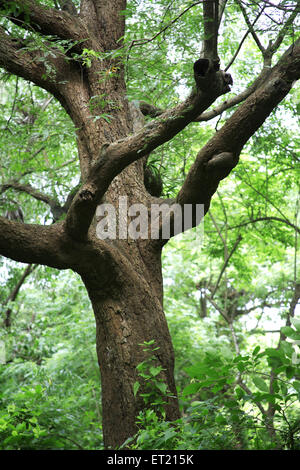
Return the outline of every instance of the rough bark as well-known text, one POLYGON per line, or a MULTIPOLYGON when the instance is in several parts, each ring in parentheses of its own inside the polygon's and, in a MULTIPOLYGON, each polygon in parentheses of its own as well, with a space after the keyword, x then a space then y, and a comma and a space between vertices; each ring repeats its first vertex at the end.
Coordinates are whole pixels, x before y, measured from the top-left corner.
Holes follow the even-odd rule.
POLYGON ((142 399, 134 396, 133 385, 138 379, 136 366, 146 358, 141 344, 145 341, 155 340, 155 346, 160 348, 156 351, 157 365, 161 365, 164 370, 162 378, 168 386, 169 393, 173 398, 168 398, 167 419, 172 420, 179 418, 177 395, 173 376, 174 356, 172 344, 162 306, 162 284, 159 252, 148 253, 142 256, 137 246, 127 247, 126 257, 121 256, 111 273, 111 278, 106 287, 99 289, 99 284, 95 278, 91 278, 90 273, 81 276, 86 286, 95 312, 97 341, 97 351, 101 373, 104 441, 112 447, 118 446, 136 431, 135 418, 144 405, 142 399))
MULTIPOLYGON (((157 347, 157 361, 164 368, 163 375, 171 395, 166 408, 168 420, 176 419, 179 415, 173 372, 174 360, 173 348, 163 310, 162 296, 161 249, 166 240, 98 240, 95 231, 95 210, 101 201, 109 202, 117 208, 119 196, 127 196, 128 204, 141 203, 149 208, 152 202, 169 204, 173 202, 150 197, 143 183, 143 162, 150 152, 170 139, 205 112, 215 99, 230 89, 231 77, 216 66, 216 42, 218 23, 218 2, 214 2, 215 38, 213 44, 206 42, 207 57, 203 57, 194 64, 196 85, 187 100, 172 109, 164 111, 158 118, 142 127, 134 125, 133 116, 126 98, 123 64, 118 59, 93 58, 90 68, 56 50, 55 42, 48 46, 56 53, 48 62, 55 71, 54 76, 49 77, 40 51, 27 51, 21 38, 16 40, 0 27, 0 66, 13 73, 31 81, 52 93, 68 112, 76 127, 82 184, 68 208, 66 220, 50 226, 42 226, 13 223, 0 216, 0 254, 17 261, 48 265, 60 269, 71 269, 80 274, 90 296, 96 319, 97 347, 102 383, 103 419, 104 442, 107 447, 116 447, 135 432, 135 417, 143 407, 142 399, 133 396, 133 385, 137 378, 136 365, 145 358, 140 343, 154 339, 157 347), (106 106, 93 103, 95 95, 108 97, 106 106), (94 118, 105 112, 111 116, 110 120, 94 118)), ((270 72, 262 77, 243 103, 224 126, 198 154, 176 200, 182 205, 203 203, 207 211, 211 199, 220 181, 227 176, 237 163, 243 145, 290 90, 292 82, 300 76, 300 45, 298 40, 270 72)), ((126 0, 107 2, 96 0, 82 0, 79 14, 69 5, 70 13, 46 8, 30 0, 22 2, 30 11, 29 20, 31 26, 42 33, 75 40, 77 52, 81 50, 81 40, 98 54, 118 47, 125 30, 124 16, 119 14, 126 6, 126 0)), ((50 204, 48 197, 20 184, 18 188, 50 204)), ((26 28, 21 11, 11 19, 22 28, 26 28)), ((209 14, 209 2, 205 2, 205 13, 209 14)), ((0 7, 7 2, 0 2, 0 7)))

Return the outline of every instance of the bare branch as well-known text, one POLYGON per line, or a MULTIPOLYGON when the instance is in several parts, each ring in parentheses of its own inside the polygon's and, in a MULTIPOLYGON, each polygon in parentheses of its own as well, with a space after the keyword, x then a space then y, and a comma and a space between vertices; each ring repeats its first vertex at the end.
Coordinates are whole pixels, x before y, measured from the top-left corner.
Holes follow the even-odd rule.
POLYGON ((62 214, 66 212, 56 199, 55 199, 36 189, 29 184, 23 184, 16 182, 12 182, 4 184, 0 187, 0 194, 3 193, 9 189, 13 189, 20 192, 24 192, 36 199, 45 203, 49 206, 53 215, 54 221, 58 221, 62 214))
POLYGON ((129 52, 132 47, 143 45, 153 41, 155 39, 169 28, 176 22, 186 13, 192 8, 197 5, 203 3, 203 0, 201 0, 193 3, 186 8, 163 28, 157 33, 150 38, 139 39, 135 40, 132 41, 129 47, 129 52))
POLYGON ((0 186, 0 193, 3 193, 9 189, 13 189, 17 191, 24 192, 28 194, 38 200, 44 202, 49 205, 53 204, 55 202, 52 198, 31 186, 30 184, 22 184, 14 181, 12 182, 6 183, 0 186))
POLYGON ((55 199, 40 191, 33 187, 29 184, 22 184, 16 181, 6 183, 0 186, 0 194, 2 194, 9 189, 13 189, 20 192, 24 192, 36 199, 49 205, 51 211, 53 216, 53 223, 59 220, 63 214, 67 213, 68 210, 76 193, 80 186, 79 185, 72 189, 68 196, 64 205, 63 206, 55 199))
POLYGON ((276 4, 273 3, 267 0, 263 0, 263 2, 267 5, 276 9, 278 9, 287 12, 292 10, 288 4, 286 5, 281 5, 280 3, 276 4))
MULTIPOLYGON (((10 302, 14 302, 16 299, 20 290, 26 279, 37 267, 37 265, 34 265, 30 264, 28 265, 27 265, 22 274, 16 285, 14 287, 2 305, 5 306, 10 302)), ((12 308, 8 307, 5 313, 4 326, 7 327, 11 326, 11 318, 12 308)))
POLYGON ((229 325, 230 321, 224 309, 222 309, 209 295, 207 298, 214 307, 222 316, 229 325))
POLYGON ((227 2, 227 0, 220 0, 219 3, 218 21, 218 26, 219 28, 222 21, 223 16, 227 2))
MULTIPOLYGON (((244 42, 248 36, 248 35, 251 31, 251 29, 249 27, 247 31, 245 34, 240 42, 240 43, 235 53, 232 58, 229 62, 225 69, 225 71, 227 71, 233 63, 235 60, 244 42)), ((257 22, 264 10, 264 5, 256 17, 254 21, 251 25, 252 29, 253 29, 254 26, 256 22, 257 22)))
MULTIPOLYGON (((269 76, 270 72, 270 68, 264 68, 252 84, 241 93, 221 103, 217 106, 207 111, 196 117, 192 122, 206 122, 216 117, 225 111, 242 102, 246 100, 263 82, 269 76)), ((148 115, 152 117, 156 117, 164 113, 165 111, 150 104, 143 101, 139 101, 140 109, 144 115, 148 115)))
POLYGON ((37 265, 28 264, 22 274, 19 280, 3 303, 2 305, 6 305, 9 303, 7 302, 15 301, 16 298, 22 285, 27 277, 32 273, 35 268, 36 270, 37 265))
POLYGON ((211 295, 211 298, 213 298, 217 290, 223 274, 228 265, 230 259, 234 253, 237 248, 239 244, 242 239, 241 235, 238 235, 238 236, 229 254, 227 255, 225 259, 221 270, 216 283, 214 287, 213 291, 211 295))
POLYGON ((270 216, 268 217, 260 217, 255 219, 240 223, 240 224, 229 227, 229 229, 239 228, 240 227, 255 223, 262 221, 277 221, 285 224, 291 227, 298 233, 300 233, 300 227, 297 226, 292 223, 287 219, 285 218, 283 219, 278 217, 270 216))
POLYGON ((252 36, 258 47, 262 53, 263 57, 264 55, 266 50, 262 45, 260 41, 248 16, 245 8, 240 0, 236 0, 239 6, 244 17, 246 23, 252 35, 252 36))
POLYGON ((294 21, 300 11, 300 6, 299 2, 298 2, 294 9, 280 31, 279 32, 277 37, 273 43, 270 43, 266 51, 267 54, 269 54, 273 55, 279 48, 286 34, 293 24, 294 21))

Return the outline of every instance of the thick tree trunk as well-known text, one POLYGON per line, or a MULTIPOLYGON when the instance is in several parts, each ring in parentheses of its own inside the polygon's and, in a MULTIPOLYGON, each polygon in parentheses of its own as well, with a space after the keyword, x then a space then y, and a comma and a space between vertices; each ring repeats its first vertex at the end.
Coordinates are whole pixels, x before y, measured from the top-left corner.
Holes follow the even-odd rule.
POLYGON ((149 251, 145 258, 141 253, 143 248, 136 245, 130 248, 125 257, 119 256, 112 268, 105 286, 102 279, 92 276, 82 275, 83 280, 87 288, 94 310, 96 321, 97 353, 101 372, 103 423, 104 443, 106 447, 116 448, 136 432, 136 416, 145 405, 139 396, 134 396, 133 385, 139 378, 137 374, 136 366, 142 361, 146 359, 142 344, 145 341, 155 340, 155 346, 159 348, 155 352, 157 364, 164 368, 161 377, 168 387, 169 395, 166 411, 167 419, 173 420, 179 417, 178 404, 173 372, 174 364, 174 354, 171 339, 162 306, 162 279, 161 275, 160 250, 153 252, 149 251))

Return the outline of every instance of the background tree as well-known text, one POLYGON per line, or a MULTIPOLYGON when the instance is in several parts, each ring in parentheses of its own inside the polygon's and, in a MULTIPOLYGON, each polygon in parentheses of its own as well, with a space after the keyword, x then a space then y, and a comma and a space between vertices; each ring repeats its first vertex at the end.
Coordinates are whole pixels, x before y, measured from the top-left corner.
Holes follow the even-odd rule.
MULTIPOLYGON (((166 142, 171 142, 189 123, 206 121, 239 104, 223 125, 207 142, 197 154, 188 172, 183 158, 184 181, 175 199, 183 208, 185 204, 204 204, 206 213, 220 181, 226 177, 237 164, 242 148, 287 94, 300 73, 299 54, 299 40, 295 40, 293 25, 298 9, 298 3, 273 5, 268 2, 246 4, 208 1, 191 3, 175 14, 177 3, 157 2, 154 19, 152 6, 121 1, 109 2, 104 6, 95 0, 83 0, 80 5, 75 2, 38 2, 26 1, 0 2, 2 14, 0 45, 0 65, 8 72, 33 83, 56 98, 57 103, 37 89, 20 107, 17 81, 15 99, 6 127, 6 135, 12 132, 12 124, 21 133, 28 123, 32 129, 45 110, 60 103, 73 122, 77 139, 80 174, 76 176, 76 166, 70 170, 74 176, 69 193, 64 195, 63 177, 58 176, 59 189, 52 179, 50 196, 38 186, 47 186, 44 165, 52 178, 56 178, 57 169, 63 172, 70 161, 62 162, 70 138, 69 127, 63 135, 64 143, 58 150, 53 143, 59 139, 52 132, 50 136, 31 135, 26 148, 19 149, 18 165, 10 167, 9 152, 4 156, 2 164, 6 181, 2 182, 1 192, 17 191, 20 196, 28 195, 50 206, 52 220, 43 225, 14 222, 2 216, 0 220, 0 254, 17 261, 73 270, 80 275, 90 297, 96 320, 98 358, 101 370, 104 438, 106 447, 119 445, 136 431, 135 417, 144 406, 143 400, 134 394, 137 373, 136 366, 146 357, 138 344, 154 339, 158 348, 154 354, 170 394, 166 408, 167 418, 174 421, 179 415, 173 372, 174 362, 172 345, 162 305, 161 251, 167 240, 130 240, 102 241, 96 238, 94 216, 98 204, 104 200, 118 206, 118 197, 127 195, 129 204, 142 203, 148 207, 152 202, 171 205, 175 200, 157 198, 156 188, 153 196, 144 175, 149 154, 166 142), (186 45, 187 37, 191 41, 181 73, 191 82, 193 61, 196 86, 184 101, 170 109, 165 109, 167 98, 173 105, 176 89, 155 105, 147 103, 141 72, 144 76, 147 65, 163 55, 170 57, 172 45, 176 45, 175 51, 186 45), (231 76, 220 69, 219 58, 226 45, 228 20, 242 14, 248 28, 236 48, 235 58, 246 38, 251 35, 263 59, 263 69, 254 76, 259 63, 258 56, 251 65, 252 72, 242 63, 246 89, 220 103, 212 110, 207 110, 217 98, 230 91, 231 76), (134 77, 130 80, 135 61, 130 59, 140 47, 152 45, 159 41, 146 64, 142 59, 134 77), (34 178, 27 164, 42 154, 44 158, 40 163, 41 179, 34 178), (151 38, 143 37, 143 18, 153 22, 156 32, 151 38), (194 35, 190 38, 190 22, 199 25, 199 14, 203 14, 203 28, 192 29, 194 35), (186 32, 176 29, 183 15, 191 19, 186 22, 186 32), (52 144, 49 152, 43 154, 49 136, 52 144), (268 45, 264 46, 266 30, 271 32, 268 45), (124 44, 125 17, 128 25, 127 40, 124 44), (143 123, 143 115, 153 117, 149 123, 143 123), (198 55, 201 36, 203 40, 200 59, 198 55), (56 163, 58 151, 62 153, 58 167, 56 163), (128 96, 135 99, 132 105, 128 101, 128 96), (223 19, 225 31, 219 29, 223 19), (130 29, 138 21, 137 27, 130 29)), ((156 83, 176 87, 173 71, 160 68, 157 78, 148 84, 155 90, 156 83)), ((18 211, 20 203, 11 197, 12 212, 18 211)), ((16 146, 7 137, 10 151, 16 151, 16 146)), ((22 204, 26 222, 29 218, 22 204)))

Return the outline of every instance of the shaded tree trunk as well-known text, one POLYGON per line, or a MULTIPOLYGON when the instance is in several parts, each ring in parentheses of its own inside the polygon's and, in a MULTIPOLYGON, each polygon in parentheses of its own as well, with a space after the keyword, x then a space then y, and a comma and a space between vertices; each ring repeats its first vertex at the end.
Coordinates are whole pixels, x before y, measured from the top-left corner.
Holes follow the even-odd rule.
POLYGON ((159 251, 145 257, 140 255, 138 247, 134 246, 127 251, 126 259, 121 256, 111 273, 111 278, 103 289, 103 278, 92 279, 83 276, 93 307, 96 320, 97 350, 101 374, 103 414, 103 425, 104 441, 108 446, 117 447, 136 431, 135 419, 139 411, 144 408, 143 400, 138 396, 134 398, 133 385, 138 379, 136 367, 140 362, 146 359, 142 344, 145 341, 155 340, 155 346, 159 348, 155 353, 157 364, 163 367, 162 378, 167 385, 169 393, 172 397, 168 398, 167 419, 172 420, 179 418, 178 403, 173 371, 174 365, 174 354, 171 340, 162 306, 162 282, 160 266, 159 251))

